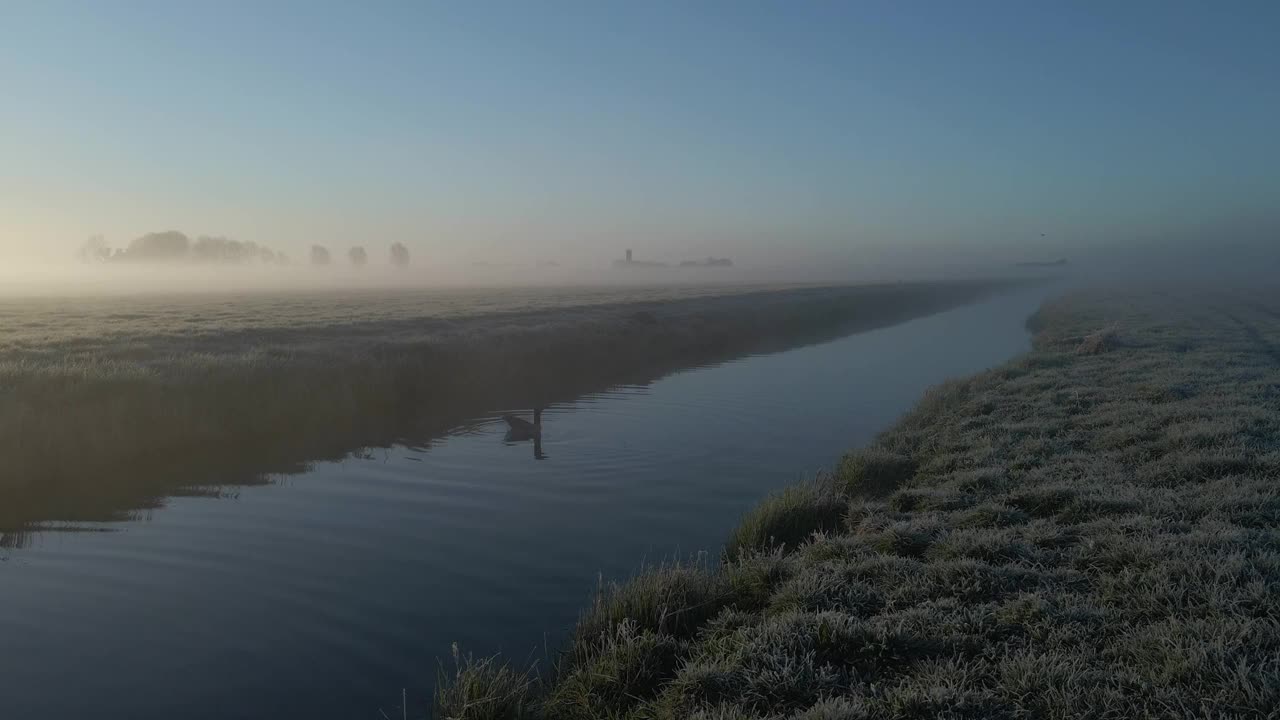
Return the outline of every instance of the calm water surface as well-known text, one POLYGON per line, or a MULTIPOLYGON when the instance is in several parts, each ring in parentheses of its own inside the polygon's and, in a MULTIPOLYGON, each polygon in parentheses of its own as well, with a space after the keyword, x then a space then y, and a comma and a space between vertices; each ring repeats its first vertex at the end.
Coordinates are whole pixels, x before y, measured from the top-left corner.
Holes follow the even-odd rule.
POLYGON ((1023 323, 1045 292, 1018 292, 916 321, 819 345, 681 372, 644 387, 621 387, 546 411, 542 461, 530 443, 506 443, 499 414, 481 419, 430 446, 377 449, 260 487, 226 488, 218 498, 178 498, 129 522, 36 534, 27 547, 0 551, 0 718, 362 718, 399 717, 401 689, 407 687, 410 716, 423 716, 437 666, 454 642, 481 655, 499 651, 519 660, 540 656, 572 623, 600 577, 624 577, 642 562, 703 549, 715 551, 739 516, 766 493, 832 465, 844 451, 867 442, 913 405, 928 386, 1001 363, 1029 346, 1023 323))

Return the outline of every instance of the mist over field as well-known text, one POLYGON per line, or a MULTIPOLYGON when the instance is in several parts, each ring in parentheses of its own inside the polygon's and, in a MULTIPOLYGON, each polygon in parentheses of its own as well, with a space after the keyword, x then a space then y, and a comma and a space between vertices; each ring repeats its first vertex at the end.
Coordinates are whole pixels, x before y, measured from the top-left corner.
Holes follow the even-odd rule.
MULTIPOLYGON (((679 266, 688 255, 656 256, 663 266, 619 267, 606 256, 531 260, 459 260, 416 253, 411 245, 409 263, 401 268, 390 263, 387 242, 330 247, 328 264, 313 264, 307 252, 295 253, 282 263, 255 258, 237 262, 210 263, 188 258, 129 262, 83 261, 75 244, 67 244, 63 259, 12 258, 0 264, 0 296, 108 295, 150 293, 207 293, 519 286, 845 284, 990 277, 1048 275, 1080 283, 1099 282, 1229 284, 1265 282, 1280 270, 1280 228, 1259 224, 1244 227, 1190 228, 1129 242, 1112 244, 1042 237, 1025 245, 980 248, 945 247, 929 250, 888 247, 860 252, 828 253, 772 251, 760 253, 725 253, 735 261, 731 267, 679 266), (357 246, 366 252, 366 262, 353 264, 348 252, 357 246)), ((627 248, 617 249, 619 259, 627 248)))

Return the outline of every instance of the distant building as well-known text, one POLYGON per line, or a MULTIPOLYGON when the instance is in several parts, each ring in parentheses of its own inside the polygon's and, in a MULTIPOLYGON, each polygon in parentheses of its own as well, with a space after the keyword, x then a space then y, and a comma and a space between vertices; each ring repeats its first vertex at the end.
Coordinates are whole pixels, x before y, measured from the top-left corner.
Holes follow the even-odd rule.
POLYGON ((613 261, 613 266, 617 268, 653 268, 670 267, 667 263, 656 262, 635 260, 631 249, 625 250, 625 258, 613 261))

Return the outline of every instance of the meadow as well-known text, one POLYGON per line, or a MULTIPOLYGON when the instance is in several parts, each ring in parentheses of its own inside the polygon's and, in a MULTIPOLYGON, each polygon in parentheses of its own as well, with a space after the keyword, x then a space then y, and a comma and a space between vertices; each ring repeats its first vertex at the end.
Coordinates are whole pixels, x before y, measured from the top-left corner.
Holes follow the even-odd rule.
POLYGON ((716 558, 700 555, 646 568, 629 580, 600 587, 564 648, 545 665, 531 670, 458 652, 442 673, 435 714, 455 719, 572 718, 856 720, 902 718, 1265 718, 1280 708, 1280 315, 1280 298, 1271 292, 1096 292, 1072 294, 1045 304, 1027 323, 1035 334, 1032 352, 986 373, 940 386, 870 446, 850 452, 833 471, 770 496, 744 518, 716 558))
POLYGON ((112 520, 180 493, 221 492, 221 486, 267 482, 272 474, 298 471, 313 462, 396 443, 426 444, 459 423, 492 409, 543 405, 622 383, 645 383, 675 370, 886 325, 969 302, 1011 286, 1010 280, 834 287, 702 287, 531 289, 12 299, 0 301, 0 503, 0 543, 20 544, 26 531, 54 523, 112 520))

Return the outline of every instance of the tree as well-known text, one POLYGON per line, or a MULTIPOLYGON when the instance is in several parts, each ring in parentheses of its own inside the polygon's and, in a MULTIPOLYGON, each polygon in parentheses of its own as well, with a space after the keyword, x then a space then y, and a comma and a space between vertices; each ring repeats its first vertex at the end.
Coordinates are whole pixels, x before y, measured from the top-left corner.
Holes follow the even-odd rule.
POLYGON ((327 248, 319 245, 312 245, 310 252, 310 259, 312 264, 319 266, 329 265, 331 260, 330 254, 327 248))
POLYGON ((349 259, 352 265, 356 267, 361 267, 367 264, 368 257, 364 248, 360 246, 356 246, 351 248, 348 252, 349 259))
POLYGON ((234 260, 231 247, 231 241, 224 237, 199 236, 192 246, 191 251, 192 258, 199 262, 225 262, 234 260))
POLYGON ((130 244, 124 256, 126 259, 146 261, 177 261, 187 259, 191 246, 191 240, 184 234, 177 231, 166 231, 164 232, 150 233, 134 240, 130 244))
POLYGON ((407 267, 410 261, 408 248, 399 242, 394 242, 390 249, 390 256, 391 264, 397 267, 407 267))
POLYGON ((110 259, 111 255, 111 250, 106 244, 102 235, 93 235, 87 239, 78 251, 77 255, 82 262, 91 263, 104 261, 110 259))
MULTIPOLYGON (((287 258, 253 241, 239 241, 220 236, 199 236, 193 241, 178 230, 147 234, 132 241, 126 249, 110 249, 100 235, 92 236, 82 245, 77 254, 81 260, 87 262, 110 261, 131 261, 186 262, 213 264, 242 264, 260 262, 266 264, 286 264, 287 258)), ((313 262, 328 264, 328 251, 316 245, 323 254, 323 259, 317 259, 317 252, 313 249, 313 262)))
POLYGON ((199 236, 191 247, 191 256, 194 261, 207 263, 238 264, 254 262, 274 263, 276 254, 268 248, 259 246, 253 241, 244 241, 230 240, 224 237, 199 236))

